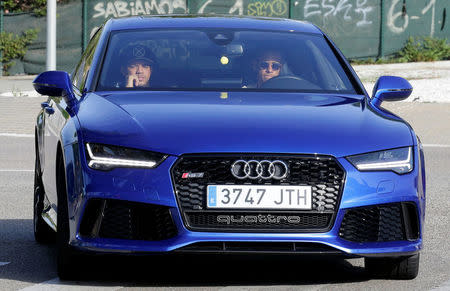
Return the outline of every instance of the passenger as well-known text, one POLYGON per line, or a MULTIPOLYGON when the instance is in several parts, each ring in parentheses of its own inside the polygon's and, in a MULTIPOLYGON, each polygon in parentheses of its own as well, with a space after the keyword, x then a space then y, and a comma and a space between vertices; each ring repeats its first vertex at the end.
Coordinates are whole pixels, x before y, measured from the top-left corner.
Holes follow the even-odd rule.
POLYGON ((125 82, 124 86, 128 88, 141 87, 150 87, 150 79, 153 72, 156 66, 155 62, 156 58, 150 50, 144 46, 140 45, 136 45, 127 47, 121 55, 121 58, 127 62, 122 65, 121 71, 125 78, 124 82, 125 82))

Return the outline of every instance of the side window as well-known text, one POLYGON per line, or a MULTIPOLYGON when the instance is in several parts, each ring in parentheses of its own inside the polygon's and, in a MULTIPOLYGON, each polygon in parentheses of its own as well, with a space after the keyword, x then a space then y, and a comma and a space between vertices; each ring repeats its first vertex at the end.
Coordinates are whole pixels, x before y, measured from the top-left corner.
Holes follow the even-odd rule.
POLYGON ((81 79, 82 75, 83 69, 85 62, 85 58, 83 57, 77 66, 72 76, 72 84, 78 89, 80 89, 80 85, 82 78, 81 79))
POLYGON ((102 29, 99 29, 92 38, 89 43, 85 51, 82 56, 81 60, 77 66, 73 74, 72 81, 73 86, 75 86, 78 90, 83 91, 86 80, 93 58, 101 33, 102 29))

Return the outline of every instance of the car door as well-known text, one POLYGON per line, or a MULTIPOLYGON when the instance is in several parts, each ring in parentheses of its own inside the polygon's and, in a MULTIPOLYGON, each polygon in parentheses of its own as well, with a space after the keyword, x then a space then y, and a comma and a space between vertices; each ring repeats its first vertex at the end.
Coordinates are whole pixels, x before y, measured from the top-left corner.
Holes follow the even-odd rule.
MULTIPOLYGON (((44 148, 42 170, 42 178, 46 195, 50 203, 55 210, 57 209, 56 165, 58 144, 61 139, 60 135, 63 128, 70 118, 76 118, 76 116, 71 117, 68 111, 67 104, 62 96, 50 96, 47 102, 44 106, 43 122, 44 126, 43 132, 44 148)), ((85 51, 72 76, 72 83, 75 95, 78 100, 81 100, 82 94, 92 60, 101 32, 100 29, 92 39, 85 51)))
POLYGON ((56 190, 56 165, 57 149, 61 130, 70 116, 66 110, 67 105, 61 96, 50 96, 47 102, 48 105, 44 108, 44 127, 43 131, 44 149, 44 153, 43 158, 44 160, 42 172, 42 179, 47 197, 52 205, 52 207, 55 207, 57 201, 56 190))

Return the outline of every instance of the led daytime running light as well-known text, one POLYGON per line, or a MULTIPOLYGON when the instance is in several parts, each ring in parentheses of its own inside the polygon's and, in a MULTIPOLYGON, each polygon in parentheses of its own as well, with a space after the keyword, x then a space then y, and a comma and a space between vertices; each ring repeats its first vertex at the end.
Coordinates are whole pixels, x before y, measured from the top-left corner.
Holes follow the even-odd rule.
POLYGON ((86 144, 86 145, 90 160, 88 165, 91 167, 95 164, 109 165, 124 166, 138 167, 153 168, 157 163, 153 161, 144 161, 128 160, 124 159, 108 158, 96 157, 93 153, 92 151, 89 143, 86 144))
POLYGON ((408 155, 406 159, 401 161, 390 162, 374 163, 358 164, 357 167, 360 170, 377 169, 394 168, 403 167, 410 168, 411 166, 411 148, 409 148, 408 151, 408 155))

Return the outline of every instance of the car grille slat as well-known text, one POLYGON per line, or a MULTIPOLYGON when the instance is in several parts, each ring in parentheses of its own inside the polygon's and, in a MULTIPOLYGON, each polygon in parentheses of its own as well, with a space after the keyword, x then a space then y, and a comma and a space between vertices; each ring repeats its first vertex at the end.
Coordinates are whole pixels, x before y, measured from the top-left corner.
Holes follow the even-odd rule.
POLYGON ((223 242, 199 242, 177 249, 176 252, 185 253, 257 253, 261 252, 265 254, 275 253, 280 254, 284 253, 289 254, 334 255, 344 255, 343 251, 318 243, 312 243, 302 242, 298 243, 286 242, 233 242, 225 241, 223 242))
MULTIPOLYGON (((331 226, 338 209, 345 176, 345 172, 334 158, 327 156, 283 155, 244 155, 185 155, 178 160, 171 170, 173 184, 180 210, 186 226, 192 230, 211 231, 215 230, 222 231, 234 230, 257 231, 282 231, 289 230, 307 232, 327 231, 331 226), (268 215, 274 213, 278 216, 296 216, 302 223, 289 224, 237 223, 230 225, 225 225, 218 222, 218 215, 233 215, 233 211, 224 211, 216 212, 208 210, 206 204, 206 191, 208 185, 281 185, 312 186, 312 209, 305 212, 258 210, 257 214, 268 215), (231 169, 232 164, 239 159, 250 160, 280 160, 288 164, 289 170, 288 176, 280 180, 274 179, 239 179, 233 176, 231 169), (182 178, 183 173, 203 173, 203 177, 189 178, 182 178)), ((248 211, 247 214, 252 214, 256 211, 248 211)))

